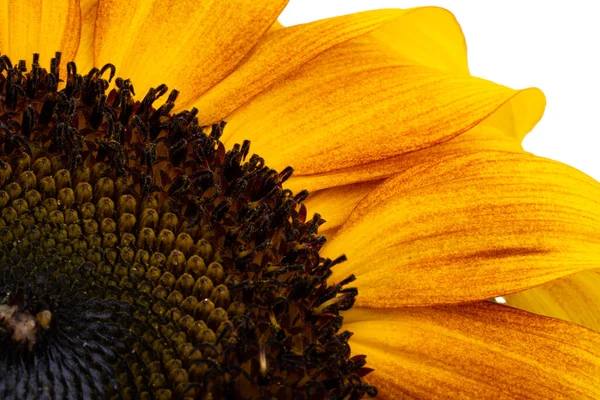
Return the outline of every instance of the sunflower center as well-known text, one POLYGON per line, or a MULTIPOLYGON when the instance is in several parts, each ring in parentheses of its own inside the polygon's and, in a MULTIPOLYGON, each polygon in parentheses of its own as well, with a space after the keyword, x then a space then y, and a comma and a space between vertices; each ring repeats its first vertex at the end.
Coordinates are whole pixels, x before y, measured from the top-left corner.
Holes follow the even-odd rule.
POLYGON ((354 280, 353 275, 335 285, 326 284, 332 268, 345 259, 323 259, 318 253, 326 239, 317 232, 323 220, 317 213, 309 219, 303 202, 308 192, 293 193, 281 187, 293 172, 290 167, 278 172, 267 167, 261 157, 249 154, 250 142, 235 145, 228 152, 220 141, 225 124, 199 126, 195 109, 172 114, 178 91, 171 91, 164 104, 155 109, 154 102, 169 91, 164 84, 150 90, 141 101, 135 101, 133 83, 117 77, 114 89, 108 90, 116 69, 110 64, 80 76, 74 63, 67 64, 64 88, 60 89, 60 56, 58 52, 47 70, 41 68, 36 54, 29 72, 23 60, 14 66, 6 55, 0 58, 0 291, 0 398, 199 398, 340 398, 358 399, 378 392, 362 380, 369 371, 362 356, 350 357, 349 332, 341 332, 342 312, 353 306, 358 290, 345 287, 354 280))

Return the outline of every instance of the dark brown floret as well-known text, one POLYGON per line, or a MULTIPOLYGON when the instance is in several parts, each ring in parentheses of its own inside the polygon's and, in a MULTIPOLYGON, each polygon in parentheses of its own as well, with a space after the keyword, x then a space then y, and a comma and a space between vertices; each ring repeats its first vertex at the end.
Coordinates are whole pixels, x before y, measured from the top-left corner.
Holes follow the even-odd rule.
POLYGON ((349 331, 340 332, 343 319, 339 313, 352 307, 358 290, 346 287, 354 277, 334 285, 326 284, 332 268, 345 257, 332 260, 318 256, 325 239, 317 234, 323 219, 317 214, 306 220, 305 191, 295 195, 281 185, 293 172, 290 166, 279 173, 267 167, 259 155, 249 155, 250 142, 238 143, 228 152, 220 140, 225 123, 204 127, 197 124, 196 109, 173 114, 177 91, 172 91, 157 109, 154 103, 169 92, 165 84, 149 91, 141 101, 135 101, 132 82, 117 77, 114 89, 109 90, 116 68, 110 64, 80 76, 74 63, 67 64, 64 86, 60 91, 60 53, 56 54, 49 71, 41 68, 36 54, 30 72, 23 61, 14 66, 7 56, 0 57, 0 399, 142 398, 147 399, 358 399, 378 392, 361 379, 368 372, 363 355, 350 358, 349 331))

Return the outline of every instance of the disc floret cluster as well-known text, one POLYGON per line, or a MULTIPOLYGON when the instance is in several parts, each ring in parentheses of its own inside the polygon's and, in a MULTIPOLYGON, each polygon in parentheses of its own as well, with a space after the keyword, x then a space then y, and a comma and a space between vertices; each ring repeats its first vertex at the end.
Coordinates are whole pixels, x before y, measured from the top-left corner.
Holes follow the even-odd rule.
POLYGON ((150 90, 141 101, 136 101, 133 82, 115 77, 115 67, 109 64, 81 75, 72 61, 61 71, 61 55, 57 52, 48 70, 41 68, 36 54, 29 71, 24 60, 14 65, 6 55, 0 58, 0 398, 98 398, 216 399, 223 398, 358 399, 378 392, 362 379, 369 372, 363 355, 351 357, 348 341, 352 334, 342 330, 342 312, 352 307, 358 290, 348 287, 354 276, 333 285, 326 283, 333 267, 345 259, 320 258, 319 251, 326 239, 317 232, 324 220, 317 214, 310 218, 303 203, 309 192, 294 193, 281 187, 294 171, 289 167, 280 172, 270 169, 259 155, 249 155, 249 141, 226 150, 221 140, 225 123, 199 126, 196 109, 173 113, 178 92, 172 90, 160 107, 154 103, 169 92, 164 84, 150 90))

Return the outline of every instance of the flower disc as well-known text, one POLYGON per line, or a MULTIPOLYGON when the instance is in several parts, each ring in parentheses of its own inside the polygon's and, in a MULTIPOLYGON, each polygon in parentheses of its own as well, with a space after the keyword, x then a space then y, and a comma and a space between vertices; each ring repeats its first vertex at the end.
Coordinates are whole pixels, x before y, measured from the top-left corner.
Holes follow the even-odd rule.
POLYGON ((341 332, 342 312, 353 305, 357 290, 344 287, 355 278, 351 277, 335 285, 326 284, 332 267, 345 257, 332 260, 318 256, 326 238, 318 235, 321 216, 306 219, 306 190, 295 195, 281 186, 293 170, 274 171, 257 155, 249 156, 249 141, 226 151, 220 139, 225 123, 199 127, 195 110, 171 114, 178 91, 172 91, 164 104, 155 109, 153 103, 168 92, 165 84, 149 91, 142 101, 135 102, 132 82, 116 78, 116 87, 108 91, 116 70, 111 64, 80 76, 74 63, 68 63, 64 88, 59 90, 60 56, 57 52, 49 72, 41 68, 36 54, 30 72, 23 61, 14 66, 5 55, 0 60, 0 307, 0 397, 4 399, 43 398, 51 399, 110 398, 228 398, 358 399, 377 390, 361 381, 366 372, 364 356, 350 357, 349 332, 341 332))

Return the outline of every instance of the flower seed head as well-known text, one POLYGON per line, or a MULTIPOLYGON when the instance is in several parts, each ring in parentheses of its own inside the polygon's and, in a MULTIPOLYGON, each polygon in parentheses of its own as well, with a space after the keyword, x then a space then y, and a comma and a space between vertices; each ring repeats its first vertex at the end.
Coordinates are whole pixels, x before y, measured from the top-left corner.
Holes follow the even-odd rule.
POLYGON ((72 61, 67 66, 67 77, 60 76, 60 53, 55 54, 49 70, 41 68, 37 54, 29 71, 22 61, 16 68, 7 56, 0 57, 0 315, 0 398, 156 398, 160 399, 281 398, 360 398, 377 392, 361 379, 369 371, 359 357, 350 359, 349 332, 341 332, 342 312, 353 305, 357 291, 346 286, 352 279, 333 286, 327 283, 331 268, 343 259, 331 260, 318 256, 325 239, 317 234, 321 216, 306 220, 305 191, 295 196, 281 185, 292 173, 291 167, 279 173, 267 167, 261 156, 249 154, 249 141, 226 150, 220 139, 225 125, 199 126, 195 109, 172 114, 178 91, 172 91, 161 106, 155 103, 169 92, 165 84, 152 89, 137 102, 132 81, 117 78, 111 90, 116 68, 110 64, 81 75, 72 61))

